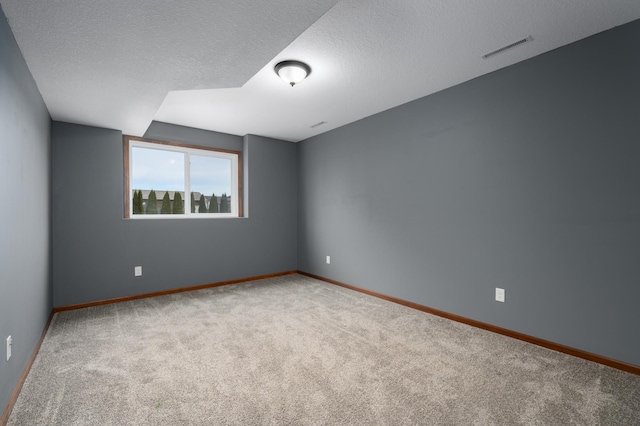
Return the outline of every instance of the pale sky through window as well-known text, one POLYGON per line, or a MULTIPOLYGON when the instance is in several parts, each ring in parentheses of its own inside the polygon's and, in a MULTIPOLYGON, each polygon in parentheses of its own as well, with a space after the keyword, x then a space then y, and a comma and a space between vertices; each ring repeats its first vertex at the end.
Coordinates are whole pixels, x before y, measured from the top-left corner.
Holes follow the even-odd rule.
MULTIPOLYGON (((179 152, 132 147, 132 189, 153 189, 157 191, 167 190, 172 191, 183 191, 185 186, 184 177, 184 154, 179 152)), ((224 193, 231 195, 231 160, 203 156, 191 155, 191 192, 199 192, 208 196, 214 193, 217 197, 224 193)))
POLYGON ((191 192, 197 192, 210 196, 213 192, 217 197, 225 193, 231 196, 231 160, 212 157, 190 155, 191 165, 191 192))

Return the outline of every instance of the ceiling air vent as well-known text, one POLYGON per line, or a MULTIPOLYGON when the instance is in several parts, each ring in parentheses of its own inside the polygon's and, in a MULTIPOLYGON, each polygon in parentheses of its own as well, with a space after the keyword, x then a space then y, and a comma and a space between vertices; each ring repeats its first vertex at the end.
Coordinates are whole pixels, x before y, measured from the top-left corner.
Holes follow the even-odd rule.
POLYGON ((533 40, 532 36, 529 36, 525 38, 493 51, 482 56, 483 59, 488 59, 499 54, 516 47, 520 46, 533 40))
POLYGON ((325 124, 327 123, 325 121, 321 121, 321 122, 315 124, 309 127, 311 128, 315 128, 325 124))

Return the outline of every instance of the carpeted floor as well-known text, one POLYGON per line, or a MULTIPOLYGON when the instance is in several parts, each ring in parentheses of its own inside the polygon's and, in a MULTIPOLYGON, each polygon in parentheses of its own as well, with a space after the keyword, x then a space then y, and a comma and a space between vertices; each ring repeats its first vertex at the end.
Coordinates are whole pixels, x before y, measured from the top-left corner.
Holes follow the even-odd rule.
POLYGON ((58 313, 54 318, 9 419, 8 425, 326 425, 520 425, 640 425, 640 377, 431 315, 299 275, 290 275, 271 279, 58 313))

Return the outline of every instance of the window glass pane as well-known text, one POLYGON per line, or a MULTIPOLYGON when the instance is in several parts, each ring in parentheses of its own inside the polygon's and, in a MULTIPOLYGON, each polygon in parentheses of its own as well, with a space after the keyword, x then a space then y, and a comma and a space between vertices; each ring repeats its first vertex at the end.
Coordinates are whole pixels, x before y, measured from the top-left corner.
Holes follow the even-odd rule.
POLYGON ((190 155, 190 186, 195 204, 191 210, 195 213, 231 213, 232 182, 232 163, 230 159, 218 158, 208 156, 190 155))
POLYGON ((172 151, 131 147, 131 186, 132 208, 133 214, 184 214, 184 192, 185 188, 184 167, 184 153, 172 151))

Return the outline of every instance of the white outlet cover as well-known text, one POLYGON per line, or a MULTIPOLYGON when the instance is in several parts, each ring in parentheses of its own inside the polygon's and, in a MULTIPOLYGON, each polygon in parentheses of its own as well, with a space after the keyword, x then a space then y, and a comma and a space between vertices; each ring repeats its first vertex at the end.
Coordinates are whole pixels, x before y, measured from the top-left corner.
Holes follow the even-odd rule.
POLYGON ((330 264, 330 256, 326 256, 326 264, 330 264))
POLYGON ((495 300, 499 302, 505 302, 505 290, 501 288, 496 288, 495 293, 495 300))
POLYGON ((137 278, 137 276, 142 276, 142 266, 135 266, 134 269, 134 274, 137 278))
POLYGON ((8 336, 6 340, 6 361, 9 361, 11 357, 12 351, 12 337, 10 336, 8 336))

